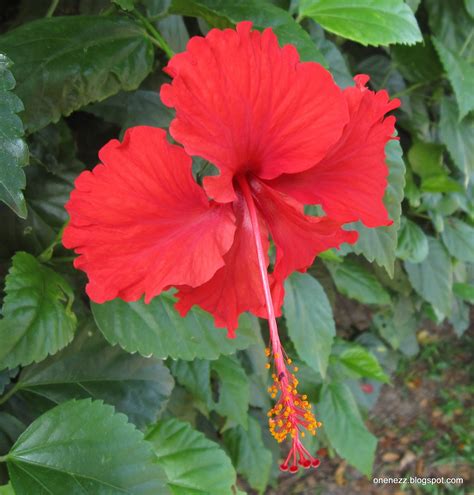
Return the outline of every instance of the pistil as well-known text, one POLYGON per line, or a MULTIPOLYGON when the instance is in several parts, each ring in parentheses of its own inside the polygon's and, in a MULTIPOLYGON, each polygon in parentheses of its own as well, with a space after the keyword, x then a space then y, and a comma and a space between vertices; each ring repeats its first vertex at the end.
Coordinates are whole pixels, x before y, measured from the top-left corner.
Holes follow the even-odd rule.
MULTIPOLYGON (((274 364, 273 385, 268 389, 272 399, 278 399, 275 405, 268 413, 270 431, 276 440, 281 444, 289 435, 292 443, 290 451, 285 461, 280 465, 280 469, 294 473, 298 471, 298 465, 306 468, 319 466, 320 461, 312 456, 303 445, 301 441, 305 434, 304 429, 314 436, 321 423, 317 422, 311 411, 311 407, 305 395, 300 395, 297 390, 298 381, 295 375, 297 368, 293 366, 292 373, 288 368, 293 362, 287 357, 280 340, 264 253, 262 243, 257 211, 250 187, 247 180, 244 176, 240 176, 237 180, 243 195, 250 217, 257 254, 260 274, 264 292, 270 332, 270 338, 271 348, 266 349, 267 357, 272 358, 274 364)), ((272 366, 268 364, 268 369, 272 366)))

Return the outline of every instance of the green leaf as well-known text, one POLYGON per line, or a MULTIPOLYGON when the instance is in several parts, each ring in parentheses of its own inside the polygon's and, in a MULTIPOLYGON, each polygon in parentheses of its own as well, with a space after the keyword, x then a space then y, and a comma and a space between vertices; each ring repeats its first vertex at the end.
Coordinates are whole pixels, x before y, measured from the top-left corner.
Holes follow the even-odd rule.
POLYGON ((461 122, 459 122, 457 106, 452 99, 444 98, 441 100, 440 121, 440 135, 442 140, 446 145, 455 165, 468 177, 474 173, 474 116, 470 115, 465 117, 461 122))
POLYGON ((455 93, 459 108, 459 116, 460 120, 474 108, 474 94, 472 90, 474 86, 474 68, 468 60, 463 58, 460 54, 449 49, 439 40, 433 36, 433 42, 455 93))
POLYGON ((452 256, 462 261, 470 262, 474 262, 474 227, 456 218, 447 218, 445 222, 445 227, 442 233, 442 239, 448 250, 452 256))
POLYGON ((473 285, 466 283, 455 283, 453 286, 453 291, 455 295, 461 299, 470 303, 474 303, 474 285, 473 285))
POLYGON ((175 15, 169 15, 157 22, 157 28, 170 47, 175 53, 179 53, 185 51, 189 40, 189 36, 183 17, 175 15))
POLYGON ((153 446, 159 465, 163 467, 168 479, 168 484, 173 495, 232 495, 232 487, 236 481, 236 475, 230 460, 217 444, 207 439, 202 433, 195 430, 188 424, 174 419, 168 419, 157 423, 147 434, 146 438, 150 441, 153 446))
POLYGON ((28 149, 24 139, 24 131, 23 124, 17 113, 24 109, 22 101, 12 91, 15 87, 15 80, 10 70, 13 62, 0 52, 0 173, 0 200, 6 204, 18 215, 24 219, 27 215, 26 206, 22 191, 26 184, 25 177, 22 167, 28 164, 28 149))
POLYGON ((356 402, 347 385, 340 383, 323 384, 318 409, 318 414, 321 419, 326 436, 339 455, 345 459, 365 475, 370 476, 374 459, 377 440, 367 429, 360 415, 356 402))
POLYGON ((224 434, 224 444, 229 452, 232 461, 238 472, 249 482, 250 486, 262 494, 269 483, 270 473, 272 465, 272 454, 264 445, 262 437, 262 431, 259 422, 254 418, 250 416, 249 418, 247 431, 240 426, 227 430, 224 434))
POLYGON ((348 230, 357 230, 359 233, 359 238, 356 244, 352 246, 352 250, 357 254, 361 254, 370 262, 375 262, 380 266, 384 267, 389 275, 393 277, 394 271, 395 255, 397 244, 398 230, 400 225, 401 205, 405 183, 404 175, 405 173, 405 165, 402 158, 402 150, 399 141, 391 141, 386 145, 387 164, 389 168, 388 186, 384 198, 384 202, 390 217, 394 221, 391 226, 372 228, 367 228, 359 222, 348 226, 348 230))
POLYGON ((345 259, 343 263, 326 263, 337 288, 343 295, 356 300, 364 304, 370 304, 385 305, 390 304, 390 297, 388 293, 373 274, 369 272, 363 267, 353 260, 345 259))
POLYGON ((449 315, 451 311, 451 293, 453 278, 451 259, 440 241, 434 238, 428 237, 429 248, 429 252, 427 257, 420 263, 405 262, 405 266, 410 282, 415 290, 422 298, 430 303, 445 315, 449 315))
POLYGON ((422 229, 415 223, 405 218, 402 218, 402 222, 398 239, 398 244, 396 253, 398 258, 409 261, 413 263, 418 263, 424 260, 428 254, 428 240, 422 229))
POLYGON ((470 315, 470 309, 468 305, 461 301, 456 298, 452 298, 452 309, 449 321, 453 327, 457 336, 461 337, 464 333, 470 326, 471 322, 470 315))
POLYGON ((46 398, 56 404, 72 399, 88 398, 99 399, 114 406, 118 411, 126 414, 130 421, 141 427, 154 422, 165 407, 174 385, 173 379, 165 366, 158 360, 129 354, 117 347, 112 347, 101 337, 92 322, 87 322, 72 343, 62 351, 38 364, 27 367, 22 372, 17 383, 18 391, 46 398))
POLYGON ((465 6, 466 9, 471 17, 474 18, 474 0, 464 0, 465 6))
POLYGON ((179 360, 170 362, 169 365, 172 372, 179 384, 186 388, 193 396, 202 402, 203 406, 207 409, 211 408, 213 402, 211 384, 210 361, 196 359, 192 361, 179 360))
POLYGON ((112 0, 112 2, 119 6, 122 9, 126 11, 133 11, 135 7, 134 2, 135 4, 135 0, 112 0))
POLYGON ((0 495, 15 495, 15 493, 10 483, 9 484, 0 486, 0 495))
POLYGON ((220 386, 219 387, 219 397, 217 402, 212 408, 221 415, 247 428, 248 412, 250 393, 249 382, 244 370, 238 361, 234 356, 221 356, 219 359, 211 362, 211 368, 219 377, 220 386))
POLYGON ((339 361, 346 367, 359 376, 370 378, 386 383, 390 380, 381 367, 379 362, 375 356, 362 346, 356 345, 352 345, 341 352, 338 357, 339 361))
POLYGON ((117 299, 104 304, 92 304, 92 309, 97 325, 110 343, 119 345, 129 352, 138 352, 145 356, 153 355, 158 358, 168 358, 190 360, 197 358, 216 359, 222 354, 231 354, 239 349, 243 349, 256 342, 259 329, 256 319, 246 314, 241 316, 239 328, 235 339, 228 339, 225 330, 214 328, 212 317, 207 313, 198 308, 192 308, 183 319, 174 308, 174 298, 167 293, 153 299, 148 305, 141 301, 130 303, 117 299))
POLYGON ((323 26, 325 30, 360 43, 364 45, 386 45, 394 43, 413 44, 423 39, 416 20, 411 9, 401 0, 300 0, 300 15, 310 17, 323 26))
POLYGON ((440 175, 438 176, 430 177, 422 181, 421 188, 421 192, 463 192, 464 190, 461 184, 449 177, 445 175, 440 175))
POLYGON ((307 274, 296 273, 287 279, 285 286, 286 295, 283 310, 287 324, 288 332, 298 354, 303 360, 323 377, 325 377, 332 346, 335 335, 335 325, 331 306, 324 290, 317 280, 307 274))
POLYGON ((7 463, 10 476, 16 494, 20 495, 64 493, 70 495, 82 495, 87 492, 99 495, 112 495, 124 493, 139 495, 166 494, 162 471, 154 462, 152 449, 143 439, 143 435, 131 425, 124 414, 114 414, 113 407, 105 405, 98 401, 82 400, 78 401, 73 400, 60 405, 49 411, 33 422, 19 438, 7 456, 7 463))
POLYGON ((258 0, 241 0, 237 2, 230 2, 226 0, 172 0, 170 12, 184 16, 201 17, 213 26, 222 28, 231 26, 241 21, 248 20, 253 22, 255 28, 261 29, 272 27, 279 40, 280 45, 293 44, 297 48, 302 60, 307 61, 316 61, 327 67, 324 57, 312 41, 308 33, 298 24, 294 20, 288 12, 269 2, 258 0))
POLYGON ((25 107, 24 120, 26 128, 30 133, 40 129, 49 123, 58 121, 61 115, 67 115, 92 102, 102 100, 122 90, 134 90, 151 70, 153 61, 153 49, 142 28, 128 18, 109 16, 67 16, 40 19, 23 25, 0 36, 0 51, 4 52, 13 60, 17 61, 13 67, 13 73, 17 81, 16 93, 23 100, 25 107))
POLYGON ((416 140, 408 152, 408 159, 412 169, 417 175, 424 179, 443 174, 444 170, 442 165, 443 151, 443 146, 438 144, 425 142, 416 140))
POLYGON ((132 92, 121 92, 101 102, 87 106, 84 110, 109 122, 121 126, 122 131, 134 126, 143 125, 164 128, 168 127, 175 113, 169 108, 164 106, 160 99, 159 95, 156 91, 140 90, 132 92))
POLYGON ((7 367, 11 368, 20 364, 25 365, 42 360, 49 354, 53 354, 65 346, 72 340, 76 326, 76 317, 71 308, 74 298, 72 290, 68 283, 58 274, 49 268, 42 265, 31 255, 20 251, 13 258, 13 263, 6 280, 4 304, 2 310, 3 318, 0 322, 0 368, 7 367))

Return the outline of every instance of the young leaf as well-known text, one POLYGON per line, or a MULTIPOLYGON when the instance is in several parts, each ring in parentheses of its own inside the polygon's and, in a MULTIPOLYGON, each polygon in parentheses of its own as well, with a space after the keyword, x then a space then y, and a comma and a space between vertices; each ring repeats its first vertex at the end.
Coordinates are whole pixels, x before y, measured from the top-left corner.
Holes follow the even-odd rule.
POLYGON ((251 416, 249 416, 248 427, 247 431, 240 426, 227 430, 224 434, 224 443, 236 468, 238 473, 245 477, 248 481, 251 487, 262 494, 268 485, 272 463, 272 454, 265 446, 262 439, 262 432, 259 422, 251 416))
POLYGON ((303 61, 316 61, 327 67, 324 57, 312 41, 308 33, 296 23, 290 14, 286 11, 269 2, 258 0, 242 0, 238 2, 232 2, 220 0, 172 0, 170 12, 184 16, 201 17, 213 26, 223 28, 244 20, 249 20, 253 22, 255 28, 262 28, 272 27, 282 46, 289 43, 295 45, 303 61))
POLYGON ((358 375, 358 376, 370 378, 386 383, 390 380, 381 367, 379 362, 375 356, 363 347, 358 345, 351 345, 350 347, 342 351, 338 356, 339 361, 346 367, 358 375))
POLYGON ((31 133, 53 122, 57 122, 62 115, 67 115, 92 102, 102 100, 122 90, 134 90, 151 70, 153 61, 153 49, 142 28, 128 18, 109 16, 67 16, 40 19, 23 25, 0 36, 0 52, 4 52, 13 60, 17 61, 13 67, 13 73, 17 81, 16 93, 23 100, 25 107, 24 120, 26 129, 31 133))
POLYGON ((398 258, 409 261, 413 263, 418 263, 424 260, 428 254, 428 240, 422 229, 415 223, 403 217, 402 220, 399 234, 397 250, 396 253, 398 258))
POLYGON ((373 274, 369 272, 363 267, 353 260, 345 259, 343 263, 326 263, 337 288, 341 293, 364 304, 369 304, 386 305, 390 304, 390 296, 373 274))
POLYGON ((310 17, 323 26, 326 30, 365 45, 386 45, 394 43, 411 44, 422 41, 422 36, 416 20, 410 7, 401 0, 385 0, 381 1, 365 0, 300 0, 300 15, 310 17))
POLYGON ((65 346, 72 340, 76 326, 76 317, 71 308, 74 298, 73 291, 65 279, 52 270, 39 263, 35 257, 23 252, 19 252, 13 258, 13 264, 7 276, 5 289, 6 293, 2 310, 3 318, 0 322, 0 369, 6 367, 10 368, 20 365, 25 365, 43 360, 48 354, 53 354, 65 346))
POLYGON ((433 36, 433 42, 449 79, 455 92, 459 108, 459 119, 462 120, 464 116, 468 114, 474 107, 474 94, 472 90, 474 86, 474 68, 470 62, 457 53, 446 47, 442 42, 433 36))
POLYGON ((220 379, 219 396, 218 400, 213 409, 221 415, 232 420, 246 428, 248 419, 248 411, 250 395, 249 383, 245 372, 240 364, 234 356, 221 356, 219 359, 211 362, 211 368, 216 372, 220 379))
POLYGON ((23 124, 17 113, 24 109, 22 101, 11 91, 15 88, 15 80, 10 70, 13 62, 0 52, 0 171, 0 200, 6 204, 18 215, 23 218, 27 216, 26 206, 22 191, 26 184, 25 177, 22 167, 28 163, 28 148, 23 138, 24 134, 23 124))
POLYGON ((456 296, 461 299, 470 303, 474 303, 474 285, 473 285, 466 283, 455 283, 453 286, 453 291, 456 296))
POLYGON ((340 383, 323 384, 318 409, 318 416, 324 424, 324 431, 331 444, 338 453, 342 457, 364 474, 369 476, 372 470, 377 440, 367 429, 360 415, 356 402, 347 385, 340 383))
POLYGON ((228 495, 233 493, 232 488, 236 481, 236 475, 230 460, 217 444, 207 439, 202 433, 195 430, 188 424, 174 419, 168 419, 157 423, 147 434, 146 438, 152 445, 159 464, 164 470, 168 479, 168 485, 173 495, 228 495))
POLYGON ((445 222, 445 227, 442 233, 442 239, 448 250, 452 256, 462 261, 470 262, 474 262, 474 227, 456 218, 447 218, 445 222))
POLYGON ((10 483, 9 484, 0 486, 0 495, 15 495, 15 493, 10 483))
POLYGON ((18 439, 6 458, 10 476, 16 495, 66 493, 70 495, 82 495, 86 493, 93 493, 98 495, 126 493, 137 495, 154 495, 167 493, 163 472, 154 461, 152 449, 143 439, 143 434, 129 424, 125 415, 114 413, 113 407, 105 405, 99 401, 83 400, 77 401, 73 400, 60 405, 49 411, 34 421, 18 439))
POLYGON ((352 248, 356 254, 362 254, 367 260, 371 262, 375 261, 378 265, 384 267, 388 274, 392 277, 394 273, 394 265, 396 257, 395 253, 397 245, 398 230, 400 225, 401 207, 405 184, 404 173, 405 175, 405 166, 402 156, 402 150, 399 141, 391 141, 386 145, 387 164, 389 168, 388 186, 384 198, 384 202, 390 217, 394 221, 391 226, 372 228, 367 228, 359 222, 355 224, 351 224, 348 228, 357 230, 359 233, 359 238, 356 244, 352 248))
POLYGON ((72 399, 88 398, 100 399, 114 406, 118 411, 126 414, 131 422, 141 427, 153 422, 164 409, 175 383, 168 370, 159 360, 126 353, 118 347, 112 347, 106 342, 92 323, 87 321, 82 327, 72 344, 60 352, 38 364, 27 367, 21 373, 17 383, 18 391, 45 398, 56 404, 72 399))
POLYGON ((410 282, 417 293, 423 298, 444 314, 449 315, 451 311, 452 281, 453 277, 451 259, 440 241, 434 238, 428 237, 429 248, 429 252, 427 257, 420 263, 405 262, 405 266, 410 282))
POLYGON ((285 285, 285 291, 286 295, 283 309, 290 337, 294 344, 298 355, 311 367, 325 377, 327 367, 335 334, 335 326, 331 306, 323 289, 317 280, 307 274, 294 273, 287 281, 285 285))
POLYGON ((440 136, 442 140, 446 145, 455 165, 468 177, 474 172, 474 161, 472 158, 474 155, 474 116, 468 115, 459 123, 458 110, 455 102, 451 99, 444 97, 441 102, 440 117, 440 136))
POLYGON ((129 352, 138 352, 145 356, 153 355, 158 358, 168 358, 190 360, 197 358, 206 359, 216 359, 222 354, 232 354, 238 349, 244 349, 257 340, 258 325, 255 318, 248 315, 242 315, 236 339, 228 339, 224 329, 215 329, 211 315, 198 308, 192 308, 184 319, 174 309, 174 299, 168 294, 162 294, 146 304, 141 300, 130 304, 118 299, 102 304, 92 304, 92 309, 97 325, 110 343, 119 345, 129 352))

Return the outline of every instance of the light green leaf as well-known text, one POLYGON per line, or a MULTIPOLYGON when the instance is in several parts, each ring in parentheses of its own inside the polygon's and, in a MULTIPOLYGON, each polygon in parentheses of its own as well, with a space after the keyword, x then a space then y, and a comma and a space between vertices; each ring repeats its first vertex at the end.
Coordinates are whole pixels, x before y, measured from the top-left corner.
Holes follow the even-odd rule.
POLYGON ((468 305, 462 301, 456 298, 452 298, 452 309, 449 321, 453 327, 457 336, 461 337, 464 333, 470 326, 471 322, 470 315, 470 309, 468 305))
POLYGON ((421 191, 424 192, 463 192, 464 190, 461 184, 449 177, 445 175, 440 175, 438 176, 434 176, 423 180, 421 186, 421 191))
POLYGON ((311 39, 308 33, 298 24, 294 20, 288 12, 269 2, 258 0, 241 0, 237 2, 231 2, 227 0, 172 0, 170 12, 184 16, 201 17, 213 26, 222 28, 231 26, 241 21, 248 20, 253 22, 255 28, 261 29, 272 27, 279 40, 280 45, 293 44, 297 49, 303 61, 316 61, 327 67, 325 59, 311 39))
POLYGON ((452 256, 462 261, 470 262, 474 262, 474 227, 456 218, 446 218, 445 223, 445 227, 442 233, 442 239, 448 250, 452 256))
POLYGON ((335 334, 335 326, 331 306, 323 289, 317 280, 307 274, 296 273, 287 279, 285 286, 286 295, 283 310, 287 325, 289 335, 295 346, 298 355, 311 367, 325 377, 330 354, 335 334))
POLYGON ((0 171, 0 200, 6 204, 18 215, 23 218, 27 216, 26 206, 22 191, 26 184, 25 177, 22 167, 28 164, 28 149, 24 139, 24 131, 22 121, 17 114, 24 109, 22 101, 12 91, 15 87, 15 80, 10 70, 12 63, 8 57, 0 53, 0 171))
POLYGON ((16 92, 25 105, 24 121, 27 131, 33 132, 44 127, 51 122, 57 122, 62 115, 67 115, 92 102, 102 100, 120 91, 135 89, 151 70, 153 61, 153 49, 142 28, 126 17, 102 16, 65 16, 39 19, 22 25, 0 36, 0 51, 5 53, 16 62, 12 69, 17 82, 16 92))
POLYGON ((423 39, 416 20, 411 9, 401 0, 300 0, 300 15, 310 17, 323 26, 325 30, 365 45, 386 45, 394 43, 413 44, 423 39))
POLYGON ((471 17, 474 18, 474 0, 464 0, 465 5, 466 9, 471 17))
POLYGON ((474 303, 474 285, 473 285, 466 283, 455 283, 453 286, 453 291, 455 295, 461 299, 470 303, 474 303))
POLYGON ((35 257, 23 252, 18 252, 13 258, 12 266, 7 276, 5 288, 6 293, 2 310, 3 318, 0 322, 0 369, 6 367, 10 368, 20 365, 25 365, 43 360, 48 354, 53 354, 65 346, 72 340, 76 326, 76 317, 71 308, 74 298, 73 291, 64 278, 52 270, 40 264, 35 257))
POLYGON ((174 385, 173 379, 168 370, 159 360, 126 353, 118 347, 111 347, 100 335, 92 322, 86 322, 72 344, 59 353, 35 365, 29 366, 23 370, 17 383, 18 391, 47 399, 55 404, 61 403, 73 398, 77 399, 90 397, 94 399, 100 399, 114 406, 117 411, 125 413, 130 421, 141 427, 154 422, 165 407, 174 385))
POLYGON ((232 487, 236 481, 236 475, 230 460, 217 444, 207 439, 202 433, 194 430, 189 424, 173 419, 158 422, 147 434, 146 438, 153 446, 159 465, 162 466, 168 478, 168 484, 173 495, 229 495, 233 494, 232 487))
POLYGON ((440 122, 440 135, 442 140, 446 145, 455 165, 468 177, 474 172, 474 116, 470 115, 466 116, 461 122, 459 122, 457 106, 453 100, 446 98, 441 99, 440 122))
POLYGON ((371 475, 377 440, 367 429, 360 415, 356 402, 347 385, 340 383, 323 384, 318 409, 318 414, 321 419, 326 436, 339 455, 367 476, 371 475))
POLYGON ((429 248, 429 252, 427 257, 420 263, 405 262, 405 266, 410 282, 415 290, 422 298, 430 303, 445 315, 449 315, 451 311, 451 294, 453 278, 452 265, 449 255, 446 251, 441 242, 431 237, 428 238, 429 248))
POLYGON ((135 4, 134 6, 135 0, 112 0, 112 2, 119 6, 122 9, 126 11, 133 11, 135 6, 135 4))
POLYGON ((256 319, 246 314, 242 315, 236 339, 228 339, 225 330, 214 328, 212 317, 207 313, 198 308, 192 308, 183 319, 174 308, 174 298, 168 294, 162 294, 146 304, 141 300, 137 302, 127 303, 119 299, 114 300, 104 304, 92 304, 92 309, 97 325, 110 343, 119 345, 129 352, 138 352, 145 356, 153 355, 158 358, 168 358, 190 360, 197 358, 216 359, 222 354, 231 354, 239 349, 243 349, 256 342, 259 329, 256 319))
POLYGON ((429 178, 430 177, 442 175, 444 171, 442 164, 443 150, 443 146, 438 144, 425 142, 416 140, 410 148, 408 152, 408 159, 412 169, 415 173, 423 179, 429 178))
POLYGON ((341 352, 338 356, 338 360, 346 367, 357 375, 363 377, 371 378, 386 383, 390 380, 381 367, 380 364, 375 356, 362 346, 356 345, 352 345, 341 352))
POLYGON ((15 493, 10 483, 6 484, 8 485, 4 485, 0 486, 0 495, 15 495, 15 493))
POLYGON ((264 445, 262 437, 262 431, 259 422, 251 416, 249 418, 247 431, 240 426, 227 430, 224 434, 224 443, 236 468, 238 473, 245 477, 248 481, 251 487, 262 494, 268 485, 272 463, 272 454, 264 445))
POLYGON ((336 286, 339 291, 344 295, 365 304, 370 304, 385 305, 390 304, 390 296, 373 274, 369 272, 363 267, 353 260, 345 259, 343 263, 326 263, 336 286))
POLYGON ((442 42, 433 36, 433 42, 455 93, 459 108, 459 116, 460 120, 474 108, 474 93, 472 89, 474 86, 474 68, 470 62, 462 57, 459 53, 453 51, 446 47, 442 42))
POLYGON ((7 456, 7 463, 11 481, 17 495, 40 495, 55 494, 82 495, 86 493, 93 493, 97 495, 117 495, 126 493, 136 495, 154 495, 167 493, 161 469, 155 464, 151 447, 143 439, 143 435, 131 425, 124 414, 114 414, 114 409, 97 401, 83 400, 77 401, 73 400, 60 405, 49 411, 34 421, 19 438, 7 456))
POLYGON ((248 412, 250 393, 249 382, 244 370, 238 361, 234 356, 221 356, 219 359, 211 362, 211 369, 216 372, 219 378, 219 397, 217 402, 212 408, 221 415, 247 428, 248 412))
POLYGON ((348 230, 357 230, 359 233, 359 238, 356 244, 352 246, 352 250, 357 254, 361 254, 370 262, 375 262, 380 266, 384 267, 389 275, 393 277, 394 271, 394 265, 396 257, 395 253, 397 245, 398 230, 400 225, 401 205, 405 183, 404 175, 405 173, 405 165, 402 158, 402 150, 399 141, 390 141, 386 146, 387 164, 389 168, 388 186, 384 198, 384 202, 390 217, 394 221, 391 226, 372 228, 367 228, 359 222, 348 226, 348 230))
POLYGON ((403 217, 399 234, 398 241, 397 252, 396 250, 397 257, 403 260, 407 260, 414 263, 418 263, 424 260, 428 254, 428 240, 422 229, 415 223, 403 217))

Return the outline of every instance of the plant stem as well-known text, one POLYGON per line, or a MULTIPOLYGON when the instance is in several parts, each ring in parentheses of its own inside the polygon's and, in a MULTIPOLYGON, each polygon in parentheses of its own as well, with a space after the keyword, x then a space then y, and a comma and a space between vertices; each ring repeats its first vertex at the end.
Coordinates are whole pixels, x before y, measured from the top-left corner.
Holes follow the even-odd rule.
POLYGON ((1 397, 0 398, 0 405, 6 402, 18 391, 20 387, 18 383, 16 383, 6 394, 1 397))
POLYGON ((50 18, 48 17, 52 17, 59 3, 59 0, 52 0, 47 12, 46 13, 45 17, 50 18))
POLYGON ((63 232, 68 222, 67 220, 62 226, 50 245, 38 256, 38 260, 41 262, 45 262, 50 260, 52 256, 54 249, 57 245, 61 243, 62 237, 63 232))
POLYGON ((148 19, 139 12, 135 10, 134 13, 135 16, 140 19, 147 30, 154 43, 166 53, 169 58, 171 58, 175 55, 173 51, 159 32, 148 19))

